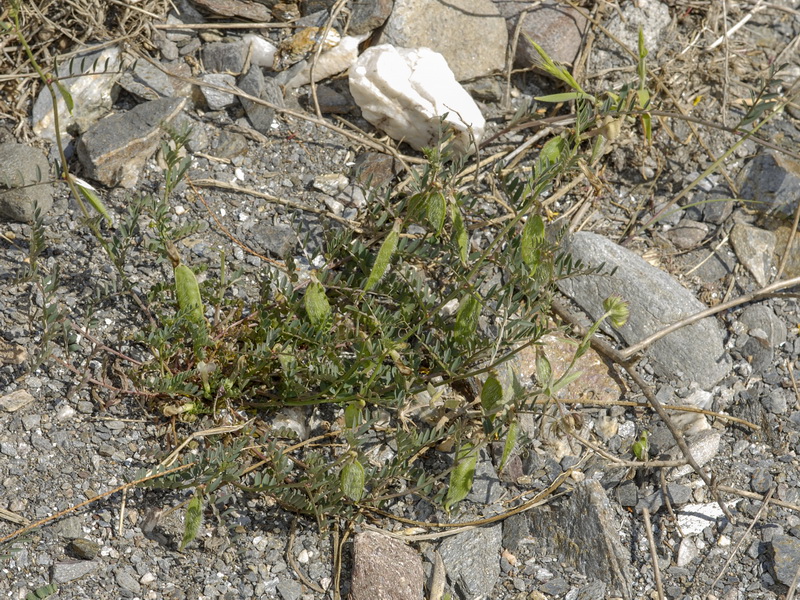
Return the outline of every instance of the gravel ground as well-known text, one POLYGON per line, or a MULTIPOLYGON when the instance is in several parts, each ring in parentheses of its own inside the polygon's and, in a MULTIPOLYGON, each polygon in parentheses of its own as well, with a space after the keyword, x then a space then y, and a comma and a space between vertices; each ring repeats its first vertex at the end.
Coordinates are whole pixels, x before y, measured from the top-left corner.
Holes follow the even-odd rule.
MULTIPOLYGON (((209 420, 172 429, 170 421, 151 413, 141 399, 86 382, 90 378, 124 386, 124 364, 103 345, 135 358, 142 353, 132 340, 142 328, 140 313, 129 297, 97 294, 110 280, 110 268, 63 187, 58 187, 46 222, 46 249, 40 260, 43 273, 61 272, 56 297, 84 336, 72 355, 61 352, 30 371, 44 345, 38 315, 45 301, 40 289, 14 281, 26 262, 30 225, 8 222, 0 224, 4 250, 0 255, 0 340, 10 344, 0 367, 0 507, 11 513, 0 525, 0 537, 20 527, 13 515, 35 522, 123 485, 138 469, 152 467, 190 433, 219 425, 209 420), (27 351, 26 361, 15 361, 14 348, 27 351)), ((179 553, 183 509, 170 511, 189 498, 190 492, 133 488, 89 504, 19 538, 0 570, 0 594, 15 599, 50 583, 59 584, 58 598, 282 598, 286 600, 328 598, 305 583, 330 589, 334 578, 331 536, 320 536, 313 522, 284 511, 267 498, 234 493, 207 510, 199 538, 179 553)), ((768 506, 751 532, 747 529, 763 505, 757 498, 726 494, 737 521, 714 520, 693 537, 683 537, 665 509, 653 516, 660 567, 666 598, 778 599, 786 596, 785 573, 800 567, 800 469, 800 400, 796 380, 800 365, 800 309, 796 295, 787 294, 728 310, 715 317, 726 331, 726 351, 732 362, 731 374, 709 390, 712 409, 757 424, 758 432, 717 418, 711 428, 722 436, 710 468, 717 483, 781 501, 768 506), (744 315, 755 305, 767 316, 744 315), (710 585, 722 573, 712 597, 710 585)), ((349 188, 350 204, 336 207, 333 196, 314 186, 319 177, 340 174, 353 184, 353 164, 364 148, 328 128, 292 116, 280 116, 268 136, 252 133, 235 112, 188 112, 195 132, 190 180, 216 178, 325 211, 357 214, 364 195, 349 188)), ((218 270, 220 247, 243 275, 231 293, 252 299, 269 265, 231 242, 230 235, 274 261, 292 255, 301 269, 311 268, 330 217, 228 190, 198 186, 204 202, 185 184, 174 194, 172 219, 176 224, 200 222, 203 230, 184 239, 180 249, 188 260, 218 270)), ((616 241, 654 214, 711 163, 686 123, 671 120, 672 129, 659 125, 652 150, 635 135, 624 135, 605 159, 593 193, 569 194, 549 208, 573 229, 592 230, 616 241)), ((696 106, 691 115, 717 123, 724 101, 733 115, 749 92, 745 82, 800 36, 798 13, 776 10, 757 13, 735 39, 726 66, 717 60, 696 69, 681 52, 704 24, 702 14, 677 1, 668 5, 675 29, 653 57, 665 86, 659 94, 671 93, 696 106), (726 88, 725 73, 737 75, 726 88)), ((775 230, 786 224, 744 204, 717 212, 718 203, 687 209, 632 237, 627 247, 657 263, 708 305, 749 293, 760 287, 727 242, 732 226, 738 222, 775 230), (675 231, 684 217, 705 227, 698 243, 680 246, 675 231), (722 251, 692 274, 686 274, 719 245, 722 251)), ((499 577, 489 598, 613 598, 602 578, 585 575, 547 547, 529 543, 501 556, 499 577)), ((631 565, 632 598, 654 597, 654 575, 641 515, 625 509, 623 473, 594 457, 583 473, 608 485, 611 513, 631 565)), ((590 423, 610 418, 621 429, 606 446, 622 455, 633 423, 648 427, 656 444, 670 438, 657 416, 638 408, 599 409, 579 408, 590 423)), ((141 247, 132 249, 127 272, 140 291, 171 278, 171 269, 141 247)), ((619 60, 599 42, 587 68, 591 89, 602 90, 617 82, 619 60)), ((796 107, 769 123, 762 136, 787 148, 800 148, 796 107)), ((662 398, 684 398, 696 391, 685 382, 656 377, 645 362, 639 369, 662 398)), ((539 486, 572 465, 537 456, 524 468, 539 486)), ((712 504, 711 493, 693 473, 677 479, 688 503, 712 504)), ((513 78, 516 105, 549 84, 537 76, 524 73, 513 78)), ((729 149, 737 137, 719 130, 701 129, 703 142, 716 157, 729 149)), ((148 160, 135 193, 157 193, 163 183, 156 159, 148 160)), ((715 174, 681 204, 713 198, 725 179, 715 174)), ((737 150, 726 167, 733 178, 759 147, 750 141, 737 150)), ((658 470, 633 478, 640 499, 659 489, 658 470)), ((114 215, 124 216, 131 191, 111 190, 105 200, 114 215)), ((397 510, 412 518, 431 521, 430 506, 399 503, 397 510)), ((496 131, 503 113, 497 101, 481 104, 496 131)), ((781 56, 793 77, 800 73, 796 50, 781 56)), ((348 593, 351 561, 347 545, 341 595, 348 593)), ((508 133, 497 143, 522 144, 529 132, 508 133)), ((429 562, 436 544, 425 540, 415 546, 429 562)), ((483 514, 484 504, 467 502, 464 517, 483 514)), ((511 497, 521 489, 506 480, 504 494, 511 497)), ((7 122, 0 141, 12 140, 12 124, 7 122)), ((633 385, 623 400, 642 400, 633 385)), ((286 101, 301 111, 306 99, 286 101)))

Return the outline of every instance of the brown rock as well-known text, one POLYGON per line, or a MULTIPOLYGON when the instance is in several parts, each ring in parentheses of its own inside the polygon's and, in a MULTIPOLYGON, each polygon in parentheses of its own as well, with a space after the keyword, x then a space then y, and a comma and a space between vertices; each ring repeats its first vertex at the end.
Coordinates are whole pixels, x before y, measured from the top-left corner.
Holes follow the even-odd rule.
POLYGON ((572 65, 578 55, 586 26, 586 19, 575 9, 557 2, 535 2, 527 0, 494 0, 500 12, 507 20, 509 38, 512 39, 522 12, 527 9, 531 9, 524 17, 517 46, 515 61, 517 65, 524 67, 534 66, 539 60, 538 54, 526 37, 526 35, 542 47, 554 61, 572 65))
POLYGON ((193 0, 194 4, 199 7, 215 14, 227 17, 238 17, 253 21, 266 22, 271 20, 271 13, 264 5, 259 3, 241 0, 193 0))
POLYGON ((378 533, 369 531, 355 535, 354 546, 354 561, 350 599, 355 600, 422 600, 424 576, 421 558, 417 552, 400 541, 378 533))

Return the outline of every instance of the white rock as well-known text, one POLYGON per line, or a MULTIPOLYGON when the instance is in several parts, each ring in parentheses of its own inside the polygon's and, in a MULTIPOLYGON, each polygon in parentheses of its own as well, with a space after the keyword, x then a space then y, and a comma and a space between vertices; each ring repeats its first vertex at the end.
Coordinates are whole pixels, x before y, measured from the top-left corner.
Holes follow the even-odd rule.
MULTIPOLYGON (((358 57, 358 45, 367 38, 368 34, 357 36, 344 36, 336 46, 320 54, 314 67, 314 82, 320 81, 349 69, 358 57)), ((311 58, 307 64, 289 81, 286 87, 291 89, 310 83, 311 79, 311 58)))
MULTIPOLYGON (((87 52, 72 59, 59 61, 58 75, 60 83, 68 89, 74 103, 73 112, 68 111, 63 95, 56 91, 60 133, 66 137, 68 129, 75 125, 82 132, 88 129, 91 125, 110 112, 116 95, 113 88, 120 75, 120 46, 111 46, 99 52, 87 52)), ((35 134, 52 141, 56 140, 53 105, 48 89, 42 89, 33 108, 32 126, 35 134)))
POLYGON ((244 43, 249 44, 250 52, 250 64, 271 69, 273 65, 274 59, 277 52, 277 47, 267 40, 260 36, 253 34, 248 34, 243 37, 244 43))
POLYGON ((380 45, 367 49, 350 69, 349 78, 350 90, 365 119, 394 139, 404 141, 416 149, 435 146, 440 140, 441 118, 446 115, 443 126, 453 128, 455 151, 466 152, 474 148, 470 136, 479 143, 486 123, 476 103, 456 80, 442 55, 427 48, 411 49, 398 48, 388 45, 380 45))

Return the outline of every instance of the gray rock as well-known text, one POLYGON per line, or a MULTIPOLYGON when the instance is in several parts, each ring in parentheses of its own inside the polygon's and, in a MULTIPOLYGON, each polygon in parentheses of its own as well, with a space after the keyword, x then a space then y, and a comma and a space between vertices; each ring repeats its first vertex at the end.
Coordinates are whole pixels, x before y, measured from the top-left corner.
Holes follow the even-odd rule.
POLYGON ((283 600, 298 600, 302 595, 303 588, 299 582, 291 579, 282 579, 277 585, 277 590, 283 600))
POLYGON ((384 24, 392 12, 393 0, 352 0, 350 7, 351 13, 348 31, 348 34, 355 36, 371 31, 378 28, 384 24))
POLYGON ((753 330, 757 329, 763 331, 766 335, 765 342, 773 347, 777 347, 786 342, 787 336, 787 329, 785 324, 774 312, 771 308, 762 304, 756 304, 747 307, 742 313, 738 320, 747 326, 748 330, 753 330))
MULTIPOLYGON (((648 0, 644 2, 625 4, 620 11, 610 11, 609 17, 605 25, 608 31, 615 37, 614 44, 618 42, 623 44, 630 50, 637 54, 638 42, 638 31, 641 26, 645 42, 645 46, 652 55, 658 47, 663 36, 672 19, 668 6, 657 0, 648 0)), ((629 56, 625 53, 624 58, 630 60, 629 56)))
POLYGON ((731 230, 730 239, 737 257, 753 276, 757 284, 762 288, 766 285, 770 276, 773 264, 773 254, 776 244, 776 235, 772 232, 741 223, 737 223, 731 230))
POLYGON ((49 164, 44 154, 38 149, 23 144, 8 143, 0 145, 0 216, 19 222, 32 222, 34 217, 34 206, 38 207, 43 215, 51 209, 53 201, 53 186, 49 184, 50 174, 49 164))
POLYGON ((205 45, 202 52, 203 63, 207 72, 214 73, 226 73, 238 76, 243 70, 248 48, 248 45, 241 41, 231 42, 217 42, 205 45))
POLYGON ((82 527, 82 520, 78 517, 68 517, 57 523, 55 527, 59 535, 67 539, 73 539, 82 537, 84 534, 82 527))
POLYGON ((119 185, 129 188, 135 186, 145 162, 150 158, 156 149, 163 133, 162 124, 169 124, 180 112, 186 104, 186 99, 166 98, 144 103, 125 113, 117 114, 101 120, 82 136, 77 147, 79 159, 86 170, 87 176, 109 186, 119 185))
POLYGON ((471 501, 486 504, 492 504, 500 499, 504 492, 503 486, 500 480, 491 460, 487 454, 482 451, 476 465, 472 489, 466 498, 471 501))
POLYGON ((765 494, 772 488, 774 480, 768 468, 764 467, 755 469, 751 476, 750 486, 753 491, 759 494, 765 494))
MULTIPOLYGON (((56 92, 60 134, 67 137, 67 131, 75 127, 82 133, 98 120, 109 113, 116 97, 115 84, 120 75, 119 62, 119 46, 112 46, 98 51, 88 51, 66 61, 60 59, 58 71, 59 82, 66 87, 72 98, 74 105, 72 112, 67 109, 66 102, 60 93, 56 92)), ((47 89, 42 89, 34 105, 32 113, 32 124, 34 132, 38 135, 53 142, 56 140, 52 99, 47 89)))
MULTIPOLYGON (((667 485, 667 496, 672 507, 676 507, 687 503, 691 500, 692 494, 692 490, 687 486, 671 483, 667 485)), ((654 514, 664 506, 664 495, 663 490, 659 489, 645 498, 640 499, 636 507, 637 511, 641 512, 642 508, 647 507, 651 514, 654 514)))
POLYGON ((267 253, 280 259, 283 260, 293 252, 297 244, 297 235, 290 225, 278 224, 274 225, 266 222, 260 222, 252 228, 254 247, 262 253, 267 253))
POLYGON ((708 225, 688 219, 682 219, 677 226, 668 231, 666 235, 671 242, 680 250, 684 250, 693 248, 699 245, 708 233, 708 225))
MULTIPOLYGON (((283 108, 284 104, 283 95, 279 86, 275 80, 269 77, 265 78, 260 68, 252 65, 247 74, 239 79, 238 86, 243 91, 250 95, 261 99, 283 108)), ((269 133, 275 117, 275 109, 246 98, 239 98, 251 124, 257 131, 265 134, 269 133)))
POLYGON ((586 19, 579 11, 562 3, 548 1, 543 3, 527 1, 508 2, 507 0, 494 0, 500 14, 506 18, 509 38, 512 39, 521 17, 523 19, 515 55, 515 63, 524 68, 534 66, 540 61, 538 53, 530 43, 528 37, 542 47, 553 60, 567 64, 572 64, 578 56, 586 26, 586 19), (526 9, 532 9, 524 15, 520 14, 526 9))
POLYGON ((211 86, 201 86, 201 92, 209 109, 214 110, 220 110, 226 108, 235 104, 237 99, 233 92, 222 91, 236 84, 236 78, 232 75, 221 73, 210 73, 202 76, 202 81, 211 86))
POLYGON ((138 596, 141 592, 141 586, 132 572, 127 568, 124 567, 117 569, 115 577, 116 582, 123 591, 131 592, 130 593, 138 596))
POLYGON ((349 596, 353 600, 421 600, 423 596, 424 573, 420 555, 410 547, 400 541, 375 532, 368 531, 356 535, 354 541, 354 550, 351 591, 349 596))
POLYGON ((776 580, 783 585, 790 586, 800 566, 800 540, 795 537, 787 535, 775 535, 770 544, 772 552, 773 568, 776 580))
POLYGON ((442 54, 458 81, 484 76, 502 70, 505 65, 505 56, 508 37, 505 21, 490 0, 452 0, 445 2, 434 0, 395 0, 394 8, 376 44, 391 44, 398 47, 411 48, 427 47, 442 54))
POLYGON ((51 569, 51 582, 55 584, 61 584, 76 580, 98 569, 103 564, 98 560, 93 560, 89 561, 83 560, 69 560, 56 562, 51 569))
MULTIPOLYGON (((719 449, 721 434, 718 430, 705 429, 691 436, 685 436, 687 445, 692 456, 698 465, 702 467, 716 456, 719 449)), ((667 478, 672 481, 693 471, 692 465, 686 465, 672 468, 668 473, 667 478)), ((684 458, 683 454, 676 445, 668 453, 668 460, 679 460, 684 458)))
POLYGON ((796 208, 800 191, 800 162, 771 150, 765 150, 759 154, 742 169, 739 178, 741 185, 741 198, 756 200, 759 204, 752 205, 755 209, 768 213, 778 212, 786 216, 792 216, 796 208))
POLYGON ((576 568, 587 577, 603 581, 627 598, 632 598, 632 570, 628 555, 620 542, 617 524, 618 518, 614 515, 609 501, 600 483, 594 480, 587 480, 577 484, 570 500, 562 505, 545 510, 535 510, 528 513, 531 535, 542 551, 561 557, 563 562, 576 568))
MULTIPOLYGON (((573 299, 593 318, 598 318, 603 314, 602 301, 614 294, 629 302, 630 316, 627 323, 616 332, 626 344, 633 344, 671 324, 707 308, 670 275, 652 266, 632 252, 596 234, 581 232, 572 236, 566 247, 573 257, 591 265, 605 263, 607 270, 617 267, 615 274, 574 277, 559 282, 560 290, 573 299)), ((708 318, 672 333, 652 344, 645 352, 657 374, 670 378, 679 378, 686 382, 696 381, 703 388, 712 387, 729 372, 730 360, 724 351, 722 330, 713 318, 708 318)))
POLYGON ((132 69, 126 70, 119 78, 120 87, 144 100, 153 100, 164 97, 171 97, 176 93, 168 75, 144 59, 138 59, 132 69))
POLYGON ((470 598, 489 597, 500 574, 500 553, 502 533, 502 525, 474 529, 448 538, 439 547, 439 552, 443 560, 448 578, 462 598, 470 598))

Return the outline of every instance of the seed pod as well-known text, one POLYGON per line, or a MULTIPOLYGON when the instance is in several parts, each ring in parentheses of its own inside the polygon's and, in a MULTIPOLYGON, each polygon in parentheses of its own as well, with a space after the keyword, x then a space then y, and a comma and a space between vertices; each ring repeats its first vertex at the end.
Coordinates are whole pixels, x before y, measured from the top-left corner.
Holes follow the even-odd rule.
POLYGON ((188 311, 189 317, 197 323, 201 323, 204 318, 204 311, 198 283, 195 274, 189 267, 184 264, 180 264, 174 268, 176 296, 178 303, 179 309, 188 311))

